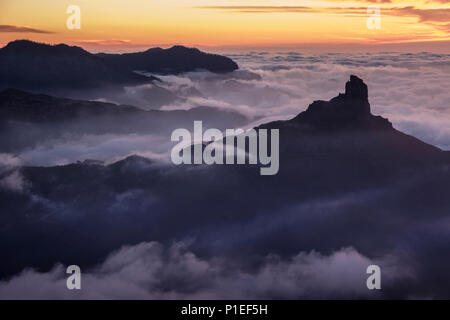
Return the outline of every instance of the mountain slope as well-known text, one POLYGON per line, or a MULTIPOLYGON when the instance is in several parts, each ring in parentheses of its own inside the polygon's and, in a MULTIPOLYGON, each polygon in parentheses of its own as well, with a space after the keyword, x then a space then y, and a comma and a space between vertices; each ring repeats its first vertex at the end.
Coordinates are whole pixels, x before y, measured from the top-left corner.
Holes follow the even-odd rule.
POLYGON ((0 265, 0 277, 15 274, 27 266, 49 270, 58 262, 66 264, 75 262, 87 269, 120 245, 150 241, 171 242, 175 239, 196 239, 192 247, 196 255, 228 258, 232 261, 244 261, 244 266, 251 268, 256 258, 279 259, 270 254, 287 257, 296 254, 296 259, 304 259, 302 252, 319 252, 324 255, 349 247, 383 266, 388 271, 391 261, 396 269, 411 268, 417 276, 400 285, 386 277, 382 294, 399 298, 415 296, 448 297, 448 290, 436 290, 435 284, 450 283, 448 274, 450 233, 447 226, 450 209, 450 163, 448 153, 395 130, 388 120, 372 115, 367 97, 367 88, 359 78, 351 77, 344 93, 328 101, 314 102, 306 111, 287 121, 270 122, 259 128, 280 129, 280 169, 277 175, 261 176, 256 165, 163 165, 154 160, 133 156, 108 165, 101 165, 90 161, 61 166, 45 167, 19 167, 15 176, 10 172, 0 173, 0 181, 16 182, 18 174, 25 181, 22 192, 0 188, 0 206, 5 214, 0 215, 0 246, 5 263, 0 265), (399 265, 391 257, 403 259, 399 265), (387 262, 377 257, 390 257, 387 262), (1 245, 14 242, 14 246, 1 245))

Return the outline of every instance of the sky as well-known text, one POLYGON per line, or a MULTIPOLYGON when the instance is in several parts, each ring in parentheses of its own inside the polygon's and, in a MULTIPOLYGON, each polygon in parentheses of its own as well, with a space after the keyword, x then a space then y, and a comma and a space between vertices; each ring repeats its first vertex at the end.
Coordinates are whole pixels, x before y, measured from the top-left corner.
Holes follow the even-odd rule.
POLYGON ((176 44, 219 49, 280 48, 306 48, 320 51, 377 50, 435 51, 450 52, 450 0, 423 0, 415 1, 393 0, 372 0, 368 1, 352 0, 341 1, 283 0, 251 0, 247 1, 233 0, 89 0, 0 0, 0 46, 16 39, 28 39, 49 43, 65 43, 81 46, 92 51, 127 51, 154 46, 170 46, 176 44), (80 7, 80 29, 68 30, 66 22, 70 15, 66 11, 71 4, 80 7), (376 19, 373 11, 368 12, 368 6, 377 6, 380 10, 379 28, 367 27, 368 19, 376 19))

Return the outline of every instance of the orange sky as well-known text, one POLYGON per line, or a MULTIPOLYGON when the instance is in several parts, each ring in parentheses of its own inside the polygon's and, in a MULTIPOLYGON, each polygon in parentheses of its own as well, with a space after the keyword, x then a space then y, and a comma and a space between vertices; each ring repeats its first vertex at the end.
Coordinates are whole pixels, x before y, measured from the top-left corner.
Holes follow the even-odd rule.
POLYGON ((44 0, 0 0, 0 45, 15 39, 29 39, 50 43, 67 43, 81 46, 93 51, 127 51, 155 46, 167 46, 175 44, 217 48, 281 48, 313 48, 324 51, 340 51, 353 49, 397 50, 450 52, 450 0, 430 0, 410 1, 396 0, 348 1, 254 0, 246 1, 232 0, 44 0), (69 30, 66 26, 67 15, 66 10, 73 3, 81 8, 81 30, 69 30), (379 5, 381 14, 381 29, 369 29, 366 24, 368 16, 366 8, 370 5, 379 5))

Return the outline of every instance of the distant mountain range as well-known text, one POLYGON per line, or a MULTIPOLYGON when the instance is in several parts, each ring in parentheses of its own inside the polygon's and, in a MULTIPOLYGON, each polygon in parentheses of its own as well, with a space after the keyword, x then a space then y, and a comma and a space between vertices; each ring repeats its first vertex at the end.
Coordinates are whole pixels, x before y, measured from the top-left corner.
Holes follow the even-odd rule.
POLYGON ((85 134, 96 134, 113 133, 117 134, 132 133, 154 133, 170 136, 172 129, 184 127, 191 127, 194 120, 203 119, 204 126, 224 129, 230 127, 245 125, 250 120, 238 112, 203 106, 185 110, 177 110, 167 111, 151 110, 147 111, 133 106, 94 101, 77 100, 50 96, 45 94, 36 94, 17 89, 7 89, 0 92, 0 149, 4 152, 16 152, 24 148, 67 134, 74 136, 85 134))
POLYGON ((128 86, 148 83, 158 78, 148 77, 135 73, 135 71, 144 71, 152 73, 174 74, 202 69, 217 73, 230 72, 238 68, 237 64, 229 58, 218 55, 204 53, 196 49, 177 46, 167 49, 155 48, 142 52, 123 54, 92 54, 79 47, 62 44, 52 45, 33 42, 26 40, 19 40, 11 42, 0 50, 0 90, 11 87, 26 90, 51 92, 51 90, 94 90, 99 88, 128 86))

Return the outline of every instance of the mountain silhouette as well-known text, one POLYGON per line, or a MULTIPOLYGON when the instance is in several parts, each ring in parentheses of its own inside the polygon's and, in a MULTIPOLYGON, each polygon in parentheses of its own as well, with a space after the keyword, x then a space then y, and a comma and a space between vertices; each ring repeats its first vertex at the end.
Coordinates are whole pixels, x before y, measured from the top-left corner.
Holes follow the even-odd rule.
MULTIPOLYGON (((430 225, 446 221, 450 206, 450 158, 448 153, 395 129, 388 120, 371 113, 367 87, 361 79, 351 76, 345 87, 345 92, 328 101, 315 101, 307 109, 290 120, 270 122, 259 127, 280 130, 280 167, 277 175, 261 176, 257 165, 162 165, 156 161, 137 156, 129 157, 111 164, 103 164, 91 160, 67 165, 47 167, 23 166, 19 172, 28 183, 26 192, 18 193, 0 189, 0 205, 6 213, 0 217, 1 225, 7 225, 0 234, 0 243, 17 243, 14 248, 4 250, 0 276, 12 275, 27 266, 49 271, 57 262, 67 264, 74 261, 87 268, 124 244, 146 241, 170 242, 174 239, 195 239, 194 250, 204 256, 226 256, 252 263, 254 257, 265 257, 272 252, 284 256, 315 250, 328 253, 350 246, 365 256, 376 257, 391 253, 394 249, 409 249, 427 269, 434 268, 440 279, 448 274, 448 264, 438 264, 448 250, 436 236, 427 229, 430 225), (419 239, 430 239, 433 251, 440 257, 437 263, 428 258, 428 247, 416 244, 419 239)), ((423 280, 414 286, 418 293, 428 293, 429 283, 423 280)), ((396 297, 405 297, 401 289, 389 292, 396 297)), ((11 173, 0 173, 1 178, 11 173)))
POLYGON ((168 111, 152 110, 145 110, 132 106, 96 101, 79 100, 56 97, 44 94, 36 94, 17 89, 9 88, 0 92, 0 148, 5 152, 15 152, 23 148, 42 143, 50 138, 54 139, 68 134, 72 135, 114 133, 118 134, 131 133, 156 133, 162 135, 169 135, 173 129, 184 127, 191 127, 194 120, 202 119, 206 127, 212 127, 224 129, 238 125, 243 125, 249 121, 245 116, 237 112, 204 106, 200 106, 187 110, 172 110, 168 111))
POLYGON ((116 55, 112 54, 92 54, 79 47, 62 44, 52 45, 33 42, 26 40, 17 40, 9 43, 4 47, 0 49, 0 89, 11 87, 27 90, 48 92, 52 90, 92 90, 107 87, 122 87, 148 83, 158 78, 152 76, 148 77, 133 72, 138 71, 176 73, 203 69, 215 72, 227 72, 235 70, 237 66, 231 59, 217 55, 206 54, 196 49, 190 49, 178 46, 165 50, 158 48, 148 50, 140 53, 116 55))

